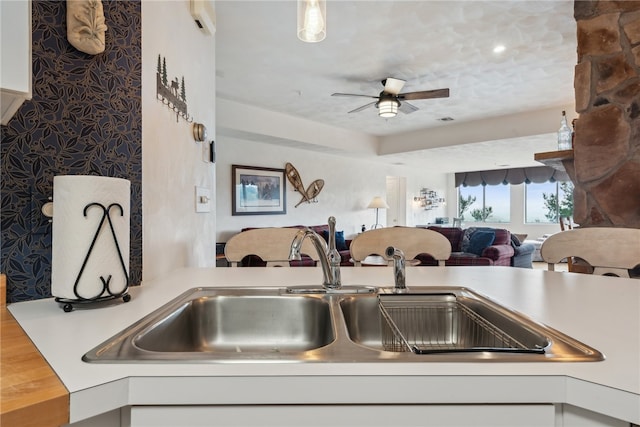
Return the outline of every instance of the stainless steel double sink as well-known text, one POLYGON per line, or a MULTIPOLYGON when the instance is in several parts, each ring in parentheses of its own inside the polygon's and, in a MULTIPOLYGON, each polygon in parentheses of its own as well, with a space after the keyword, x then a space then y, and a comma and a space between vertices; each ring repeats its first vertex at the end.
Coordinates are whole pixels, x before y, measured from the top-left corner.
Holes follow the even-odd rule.
POLYGON ((194 288, 184 293, 85 354, 82 360, 93 363, 148 363, 280 362, 467 362, 486 361, 503 362, 596 361, 605 359, 600 352, 551 328, 496 303, 468 289, 459 287, 417 288, 412 292, 395 294, 384 288, 362 293, 313 291, 302 292, 286 288, 230 288, 194 288))

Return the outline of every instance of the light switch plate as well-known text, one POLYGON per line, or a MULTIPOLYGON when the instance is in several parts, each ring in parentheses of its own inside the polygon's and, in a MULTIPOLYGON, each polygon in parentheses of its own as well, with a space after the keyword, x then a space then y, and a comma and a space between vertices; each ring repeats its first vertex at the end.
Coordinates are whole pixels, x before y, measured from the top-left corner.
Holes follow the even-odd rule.
POLYGON ((195 186, 195 207, 196 213, 205 213, 211 211, 211 197, 210 190, 206 188, 195 186))

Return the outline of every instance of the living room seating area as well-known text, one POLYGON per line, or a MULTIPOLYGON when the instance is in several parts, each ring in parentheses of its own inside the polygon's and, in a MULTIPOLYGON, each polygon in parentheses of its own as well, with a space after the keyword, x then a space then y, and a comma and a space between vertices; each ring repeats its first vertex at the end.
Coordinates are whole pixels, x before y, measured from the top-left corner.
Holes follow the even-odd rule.
MULTIPOLYGON (((524 268, 532 268, 532 256, 535 249, 533 245, 521 243, 518 238, 508 230, 488 227, 471 227, 464 229, 457 227, 442 227, 432 226, 427 228, 439 233, 448 239, 451 244, 451 255, 445 262, 445 266, 508 266, 524 268)), ((350 251, 351 239, 344 239, 344 231, 336 231, 336 245, 341 257, 341 266, 354 266, 350 251)), ((240 266, 267 266, 266 262, 256 255, 248 255, 241 261, 240 266)), ((431 256, 425 253, 415 257, 420 261, 420 266, 435 266, 439 263, 431 256)), ((308 226, 328 241, 329 228, 327 224, 308 226)), ((289 266, 314 266, 316 261, 304 255, 301 261, 289 261, 289 266)), ((303 224, 286 227, 287 228, 304 228, 303 224)), ((256 228, 244 228, 242 232, 256 228)))
MULTIPOLYGON (((438 227, 432 226, 427 228, 440 233, 450 240, 452 248, 451 256, 446 262, 446 266, 508 266, 524 268, 532 268, 532 262, 531 257, 534 250, 534 246, 522 244, 509 230, 496 228, 482 227, 472 227, 465 229, 454 227, 438 227)), ((436 265, 435 260, 428 256, 420 256, 423 265, 436 265)))

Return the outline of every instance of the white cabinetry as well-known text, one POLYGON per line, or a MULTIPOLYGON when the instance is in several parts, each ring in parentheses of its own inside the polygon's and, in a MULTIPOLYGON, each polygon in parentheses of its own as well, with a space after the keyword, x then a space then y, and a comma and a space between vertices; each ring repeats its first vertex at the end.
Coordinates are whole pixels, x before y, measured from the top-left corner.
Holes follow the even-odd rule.
POLYGON ((572 405, 564 404, 562 407, 562 427, 631 427, 632 424, 584 409, 572 405))
POLYGON ((479 427, 516 427, 555 426, 555 413, 554 406, 550 404, 537 404, 535 405, 337 405, 277 405, 255 406, 234 405, 226 406, 135 406, 130 408, 130 424, 122 427, 146 427, 245 426, 294 426, 298 427, 311 426, 317 427, 337 425, 355 427, 397 426, 446 427, 470 426, 479 427))
POLYGON ((30 99, 32 94, 31 51, 31 0, 1 0, 0 5, 0 50, 1 54, 0 67, 0 90, 1 122, 5 126, 25 100, 30 99))
POLYGON ((312 426, 316 427, 341 425, 353 427, 365 426, 369 427, 386 426, 454 427, 459 426, 490 427, 534 427, 538 426, 559 427, 632 427, 632 424, 567 404, 537 404, 448 405, 338 405, 231 405, 209 406, 194 405, 174 406, 128 406, 72 424, 67 427, 169 427, 262 426, 297 427, 312 426))

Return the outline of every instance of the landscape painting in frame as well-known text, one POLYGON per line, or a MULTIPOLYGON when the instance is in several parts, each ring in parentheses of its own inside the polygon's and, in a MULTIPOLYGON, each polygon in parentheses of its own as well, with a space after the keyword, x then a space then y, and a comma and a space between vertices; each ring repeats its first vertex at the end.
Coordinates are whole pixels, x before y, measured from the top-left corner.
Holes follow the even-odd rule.
POLYGON ((279 169, 236 165, 232 165, 232 215, 261 215, 286 214, 285 169, 279 169))

